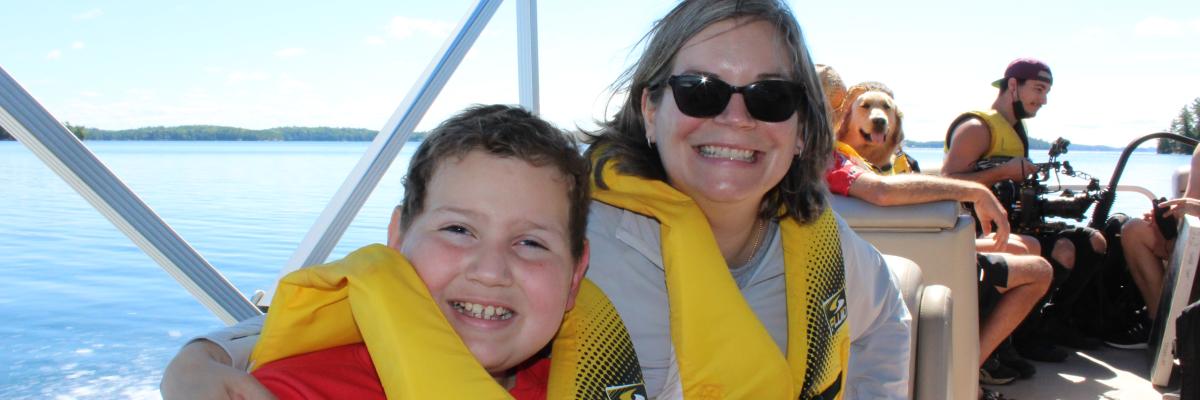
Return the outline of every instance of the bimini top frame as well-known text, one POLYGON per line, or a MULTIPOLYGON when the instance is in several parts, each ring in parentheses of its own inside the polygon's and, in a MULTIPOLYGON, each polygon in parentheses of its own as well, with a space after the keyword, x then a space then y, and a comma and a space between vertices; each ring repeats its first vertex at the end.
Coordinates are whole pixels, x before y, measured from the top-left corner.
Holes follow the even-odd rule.
MULTIPOLYGON (((0 125, 24 144, 199 300, 207 308, 228 324, 261 314, 260 310, 164 222, 6 72, 0 67, 0 125)), ((473 9, 467 14, 385 125, 282 270, 284 274, 302 267, 323 263, 446 83, 500 5, 503 0, 478 0, 473 9)), ((538 112, 538 86, 536 16, 536 0, 517 0, 520 104, 534 113, 538 112)), ((269 304, 270 294, 258 303, 269 304)))

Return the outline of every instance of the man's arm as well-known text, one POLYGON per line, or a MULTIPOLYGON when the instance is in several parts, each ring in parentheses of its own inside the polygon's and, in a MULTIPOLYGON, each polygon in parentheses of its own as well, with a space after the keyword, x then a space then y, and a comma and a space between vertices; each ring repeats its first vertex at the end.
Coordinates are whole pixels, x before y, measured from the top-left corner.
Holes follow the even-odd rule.
POLYGON ((1006 211, 989 189, 978 183, 969 181, 917 174, 905 174, 890 176, 885 176, 869 173, 865 173, 852 182, 849 189, 849 195, 879 206, 919 204, 945 200, 973 203, 976 214, 985 233, 991 233, 993 223, 996 227, 996 234, 994 238, 997 244, 1006 243, 1010 230, 1006 211))
POLYGON ((975 165, 986 153, 991 144, 991 138, 989 129, 982 121, 976 118, 972 118, 960 124, 951 135, 951 142, 941 170, 941 175, 952 178, 977 182, 989 186, 1001 180, 1020 180, 1037 169, 1030 161, 1023 158, 1015 158, 999 166, 985 170, 975 171, 975 165))

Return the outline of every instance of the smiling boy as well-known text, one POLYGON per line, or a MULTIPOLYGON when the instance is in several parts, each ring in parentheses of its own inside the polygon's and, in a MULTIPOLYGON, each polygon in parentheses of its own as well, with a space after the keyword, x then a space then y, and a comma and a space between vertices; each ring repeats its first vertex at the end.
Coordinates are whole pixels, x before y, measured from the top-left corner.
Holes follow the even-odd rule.
POLYGON ((262 364, 253 375, 279 397, 352 397, 356 398, 443 397, 503 397, 504 392, 519 399, 545 398, 552 367, 543 349, 557 336, 565 314, 574 307, 588 263, 588 248, 584 237, 589 202, 588 165, 569 139, 547 123, 516 107, 477 105, 443 123, 421 145, 413 157, 405 181, 405 199, 393 214, 387 246, 366 246, 337 262, 294 272, 282 280, 251 362, 262 364), (329 309, 346 308, 332 317, 329 309))

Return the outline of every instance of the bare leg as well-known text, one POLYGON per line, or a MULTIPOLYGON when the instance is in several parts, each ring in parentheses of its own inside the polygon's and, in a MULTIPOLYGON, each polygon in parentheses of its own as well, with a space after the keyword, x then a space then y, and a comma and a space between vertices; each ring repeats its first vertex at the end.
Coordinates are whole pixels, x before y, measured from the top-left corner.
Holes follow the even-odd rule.
POLYGON ((1053 277, 1051 265, 1044 259, 1038 256, 1023 256, 1003 254, 1008 267, 1008 284, 1006 288, 996 287, 1002 294, 993 311, 986 319, 980 329, 980 365, 1020 323, 1039 301, 1049 288, 1053 277))
POLYGON ((1163 261, 1169 253, 1166 242, 1156 227, 1148 221, 1131 219, 1122 226, 1122 246, 1129 271, 1146 304, 1150 317, 1156 316, 1165 272, 1163 261))
POLYGON ((1003 250, 998 249, 990 235, 986 237, 976 239, 976 248, 978 252, 1001 253, 1005 253, 1019 255, 1028 255, 1026 254, 1036 255, 1040 254, 1040 245, 1035 238, 1023 235, 1014 234, 1009 236, 1006 246, 1003 250))
POLYGON ((1075 248, 1073 243, 1069 239, 1061 238, 1055 241, 1053 249, 1051 253, 1051 257, 1058 261, 1061 265, 1069 270, 1074 268, 1075 258, 1075 248))
POLYGON ((1010 235, 1010 243, 1015 238, 1026 250, 1025 254, 1034 255, 1041 255, 1041 246, 1038 240, 1032 236, 1024 235, 1010 235))

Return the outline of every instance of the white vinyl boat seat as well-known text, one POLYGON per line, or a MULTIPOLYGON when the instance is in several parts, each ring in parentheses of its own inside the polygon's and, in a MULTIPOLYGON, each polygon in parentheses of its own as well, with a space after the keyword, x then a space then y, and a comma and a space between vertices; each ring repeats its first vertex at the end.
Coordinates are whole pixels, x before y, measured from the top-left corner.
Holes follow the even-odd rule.
POLYGON ((831 203, 835 211, 861 236, 883 253, 904 258, 888 257, 889 266, 901 281, 907 305, 914 316, 915 338, 913 369, 913 399, 967 399, 975 397, 978 386, 978 298, 974 219, 962 213, 957 202, 945 201, 918 205, 881 207, 848 197, 831 196, 831 203), (913 271, 911 265, 902 267, 899 260, 910 261, 920 267, 913 271), (943 311, 950 314, 949 321, 939 316, 943 311), (952 293, 957 307, 952 307, 949 298, 952 293))
POLYGON ((909 398, 930 399, 950 399, 950 383, 951 347, 944 345, 951 340, 952 326, 952 302, 950 289, 942 285, 925 285, 920 268, 909 259, 892 255, 883 255, 888 267, 896 277, 907 308, 913 317, 911 346, 913 356, 910 360, 910 377, 909 398))

